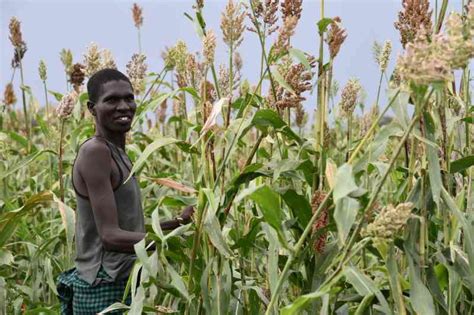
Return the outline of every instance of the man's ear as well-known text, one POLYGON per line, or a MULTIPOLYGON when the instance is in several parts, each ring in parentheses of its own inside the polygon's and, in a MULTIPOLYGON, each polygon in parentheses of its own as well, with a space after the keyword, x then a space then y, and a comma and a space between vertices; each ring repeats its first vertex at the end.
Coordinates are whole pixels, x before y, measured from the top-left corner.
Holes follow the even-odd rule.
POLYGON ((96 116, 95 103, 91 101, 88 101, 87 104, 88 109, 93 116, 96 116))

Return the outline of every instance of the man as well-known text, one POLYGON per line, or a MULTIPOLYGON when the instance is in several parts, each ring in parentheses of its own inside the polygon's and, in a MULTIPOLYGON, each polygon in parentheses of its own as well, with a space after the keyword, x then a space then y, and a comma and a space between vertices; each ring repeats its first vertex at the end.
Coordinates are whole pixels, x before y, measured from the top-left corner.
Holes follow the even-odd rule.
MULTIPOLYGON (((112 69, 104 69, 94 74, 89 80, 87 86, 89 97, 88 108, 95 121, 96 131, 94 137, 86 140, 80 147, 72 170, 72 181, 77 200, 75 240, 76 244, 75 268, 60 275, 58 289, 61 305, 62 314, 96 314, 111 304, 121 301, 131 269, 136 258, 134 254, 134 245, 145 237, 144 219, 138 182, 133 175, 125 184, 125 179, 129 176, 132 165, 125 151, 126 132, 130 130, 136 107, 132 86, 128 78, 119 71, 112 69)), ((193 207, 187 207, 177 219, 161 223, 162 230, 170 230, 189 222, 193 211, 193 207)))

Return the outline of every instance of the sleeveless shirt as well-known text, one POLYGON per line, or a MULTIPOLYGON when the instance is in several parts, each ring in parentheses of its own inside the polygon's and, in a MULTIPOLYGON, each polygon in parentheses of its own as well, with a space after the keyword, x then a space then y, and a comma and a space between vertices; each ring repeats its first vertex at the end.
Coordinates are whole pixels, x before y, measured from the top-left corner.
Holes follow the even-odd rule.
MULTIPOLYGON (((126 279, 129 275, 136 258, 135 254, 110 251, 105 250, 102 244, 96 225, 90 201, 88 197, 79 193, 72 180, 73 187, 75 191, 77 202, 75 233, 75 239, 76 251, 75 264, 79 277, 92 285, 98 284, 102 279, 96 279, 101 266, 111 278, 111 281, 126 279)), ((119 170, 120 176, 119 186, 114 189, 114 195, 117 211, 119 227, 124 230, 145 233, 143 209, 142 211, 140 189, 136 179, 133 175, 127 183, 123 183, 124 179, 129 176, 130 170, 125 161, 129 157, 122 149, 106 139, 102 137, 95 137, 98 139, 104 140, 110 150, 112 158, 119 170)), ((89 138, 81 144, 83 144, 93 138, 89 138)))

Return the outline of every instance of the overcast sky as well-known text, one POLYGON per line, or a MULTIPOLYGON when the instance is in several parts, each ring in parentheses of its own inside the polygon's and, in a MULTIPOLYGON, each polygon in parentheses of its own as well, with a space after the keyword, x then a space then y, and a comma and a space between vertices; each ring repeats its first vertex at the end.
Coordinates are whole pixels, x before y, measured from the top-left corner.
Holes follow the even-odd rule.
MULTIPOLYGON (((66 87, 64 71, 58 55, 62 48, 69 48, 73 51, 74 62, 82 62, 84 50, 91 41, 95 42, 102 48, 108 48, 113 52, 119 69, 125 72, 125 66, 132 54, 138 51, 137 36, 131 14, 131 7, 134 1, 143 7, 144 19, 142 30, 142 49, 147 56, 148 70, 158 72, 163 64, 160 56, 165 47, 174 45, 179 38, 187 42, 190 51, 201 51, 201 44, 191 22, 184 16, 184 12, 192 13, 193 0, 166 0, 144 1, 112 0, 79 1, 73 0, 0 0, 0 57, 1 67, 0 84, 3 98, 4 85, 10 81, 12 71, 10 65, 13 49, 8 38, 8 25, 10 17, 15 16, 21 21, 23 37, 27 44, 28 50, 24 58, 24 72, 26 85, 31 86, 35 95, 42 102, 43 92, 37 69, 40 59, 44 59, 48 68, 48 89, 64 93, 66 87)), ((380 72, 372 57, 372 45, 374 41, 391 40, 394 48, 388 70, 393 69, 396 57, 401 51, 398 32, 393 25, 401 6, 401 0, 326 0, 325 16, 330 17, 339 16, 347 30, 348 36, 335 63, 334 76, 342 87, 350 77, 358 77, 368 94, 366 103, 370 105, 374 102, 380 72)), ((320 17, 320 0, 304 0, 302 17, 291 43, 298 49, 317 55, 319 43, 316 24, 320 17)), ((245 32, 244 41, 239 50, 244 62, 243 77, 249 79, 251 83, 256 83, 258 76, 260 50, 256 33, 245 32)), ((218 36, 217 64, 227 62, 226 46, 221 42, 222 34, 219 27, 221 13, 226 5, 226 0, 205 0, 204 16, 208 27, 214 30, 218 36)), ((462 0, 451 0, 448 11, 461 11, 462 0)), ((310 112, 314 109, 315 97, 310 95, 304 105, 310 112)), ((18 95, 19 77, 17 72, 14 82, 18 95)))

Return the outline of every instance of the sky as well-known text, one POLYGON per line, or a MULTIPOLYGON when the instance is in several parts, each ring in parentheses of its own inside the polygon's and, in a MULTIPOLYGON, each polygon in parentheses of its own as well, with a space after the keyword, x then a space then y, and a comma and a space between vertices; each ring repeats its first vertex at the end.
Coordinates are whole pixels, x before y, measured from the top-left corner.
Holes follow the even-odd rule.
MULTIPOLYGON (((102 48, 111 49, 119 69, 125 73, 125 65, 134 53, 138 52, 137 32, 132 20, 131 9, 133 3, 137 2, 143 9, 144 24, 141 31, 143 52, 147 55, 148 71, 159 72, 163 65, 161 54, 165 48, 173 45, 179 40, 185 40, 190 51, 201 51, 201 43, 191 22, 184 16, 185 11, 192 15, 193 0, 156 0, 152 1, 104 0, 0 0, 0 87, 3 95, 4 86, 11 80, 12 70, 10 65, 13 54, 13 49, 8 38, 8 26, 10 18, 15 15, 21 22, 23 38, 27 44, 28 50, 23 60, 25 84, 31 87, 35 96, 42 102, 44 96, 43 87, 38 74, 39 60, 44 59, 48 69, 48 89, 63 93, 66 89, 65 76, 59 53, 63 48, 71 49, 75 63, 82 62, 84 53, 90 42, 96 42, 102 48)), ((388 70, 392 71, 398 54, 402 52, 398 32, 394 27, 398 12, 401 8, 401 0, 325 0, 325 17, 339 16, 348 35, 334 64, 334 77, 341 87, 351 78, 358 78, 367 93, 366 105, 374 104, 380 73, 373 57, 372 48, 374 41, 382 42, 392 40, 393 50, 388 70)), ((317 56, 319 41, 316 24, 320 17, 320 0, 304 0, 302 16, 292 40, 292 46, 317 56)), ((219 27, 221 14, 225 7, 227 0, 206 0, 203 13, 208 29, 213 29, 218 37, 216 57, 216 66, 227 63, 227 48, 222 41, 222 33, 219 27)), ((243 60, 243 77, 249 79, 252 85, 258 81, 260 48, 256 34, 245 31, 243 44, 238 48, 243 60)), ((316 102, 315 95, 309 95, 304 104, 307 111, 313 111, 316 102)), ((448 11, 461 11, 462 0, 450 0, 448 11)), ((13 81, 18 97, 19 93, 19 71, 13 81)), ((383 92, 381 104, 385 103, 383 92)), ((247 18, 246 23, 251 25, 247 18)))

